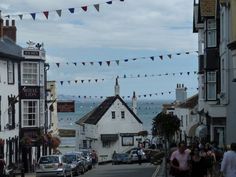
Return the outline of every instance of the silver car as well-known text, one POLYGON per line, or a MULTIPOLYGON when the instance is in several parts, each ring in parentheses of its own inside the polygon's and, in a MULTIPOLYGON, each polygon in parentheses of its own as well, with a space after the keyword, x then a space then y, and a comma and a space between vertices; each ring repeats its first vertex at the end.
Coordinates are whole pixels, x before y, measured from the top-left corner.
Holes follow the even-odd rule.
POLYGON ((60 177, 64 177, 68 176, 73 177, 71 166, 67 164, 65 159, 63 155, 48 155, 40 157, 38 162, 36 166, 36 177, 45 177, 49 176, 60 177))

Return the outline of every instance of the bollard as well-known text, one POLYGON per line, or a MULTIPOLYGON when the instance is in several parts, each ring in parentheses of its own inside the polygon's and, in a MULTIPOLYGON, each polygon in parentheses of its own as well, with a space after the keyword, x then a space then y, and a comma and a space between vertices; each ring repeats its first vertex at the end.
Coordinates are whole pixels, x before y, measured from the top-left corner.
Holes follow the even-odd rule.
POLYGON ((24 168, 22 168, 21 171, 21 177, 25 177, 24 172, 24 168))

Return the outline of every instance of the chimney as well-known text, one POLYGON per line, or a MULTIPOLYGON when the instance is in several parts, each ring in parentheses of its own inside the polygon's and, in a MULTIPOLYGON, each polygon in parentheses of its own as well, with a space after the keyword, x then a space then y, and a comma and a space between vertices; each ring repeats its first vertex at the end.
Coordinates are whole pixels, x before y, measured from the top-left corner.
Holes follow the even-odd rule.
POLYGON ((12 20, 11 25, 10 27, 9 24, 9 20, 6 20, 6 26, 3 26, 3 35, 1 36, 6 36, 11 39, 15 42, 16 42, 16 29, 17 31, 15 24, 15 20, 12 20))
POLYGON ((116 78, 115 89, 115 96, 120 95, 120 87, 118 81, 118 77, 119 79, 118 75, 116 78))
POLYGON ((137 98, 135 92, 133 92, 132 103, 132 110, 136 115, 137 113, 137 98))
POLYGON ((187 90, 184 86, 184 84, 180 85, 182 84, 177 84, 176 93, 176 102, 181 103, 179 102, 184 102, 187 98, 187 91, 185 90, 187 90))

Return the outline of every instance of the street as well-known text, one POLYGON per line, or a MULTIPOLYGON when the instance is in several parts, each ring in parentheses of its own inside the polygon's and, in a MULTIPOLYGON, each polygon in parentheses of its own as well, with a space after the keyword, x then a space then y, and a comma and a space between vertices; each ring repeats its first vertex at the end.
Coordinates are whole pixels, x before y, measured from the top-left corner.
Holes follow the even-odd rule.
POLYGON ((156 173, 154 172, 158 171, 157 166, 149 163, 143 163, 142 165, 136 164, 130 164, 112 165, 113 164, 100 165, 93 169, 87 172, 82 176, 84 177, 133 177, 131 176, 140 177, 155 177, 156 175, 156 173))

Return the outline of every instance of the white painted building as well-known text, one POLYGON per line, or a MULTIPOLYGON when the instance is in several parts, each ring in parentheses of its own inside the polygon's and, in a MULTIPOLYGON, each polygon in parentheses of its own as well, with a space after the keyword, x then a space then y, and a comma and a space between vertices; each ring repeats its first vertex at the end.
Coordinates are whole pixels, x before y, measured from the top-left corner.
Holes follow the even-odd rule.
MULTIPOLYGON (((79 125, 77 131, 77 149, 84 148, 91 148, 96 150, 99 158, 99 162, 107 161, 111 160, 114 151, 119 152, 125 152, 133 147, 137 147, 139 142, 143 139, 137 134, 141 131, 143 131, 142 122, 133 111, 128 106, 119 95, 119 89, 118 80, 117 78, 115 89, 115 96, 109 97, 103 101, 100 105, 80 119, 76 123, 79 125)), ((133 100, 133 107, 136 111, 135 105, 137 100, 134 93, 133 100)))
POLYGON ((0 142, 1 140, 0 149, 0 154, 4 155, 5 161, 6 159, 7 164, 11 163, 15 163, 19 158, 18 153, 19 147, 18 143, 19 139, 19 92, 18 90, 19 86, 18 80, 19 82, 19 64, 22 59, 21 54, 21 46, 16 45, 14 41, 7 37, 1 37, 0 40, 0 142))

